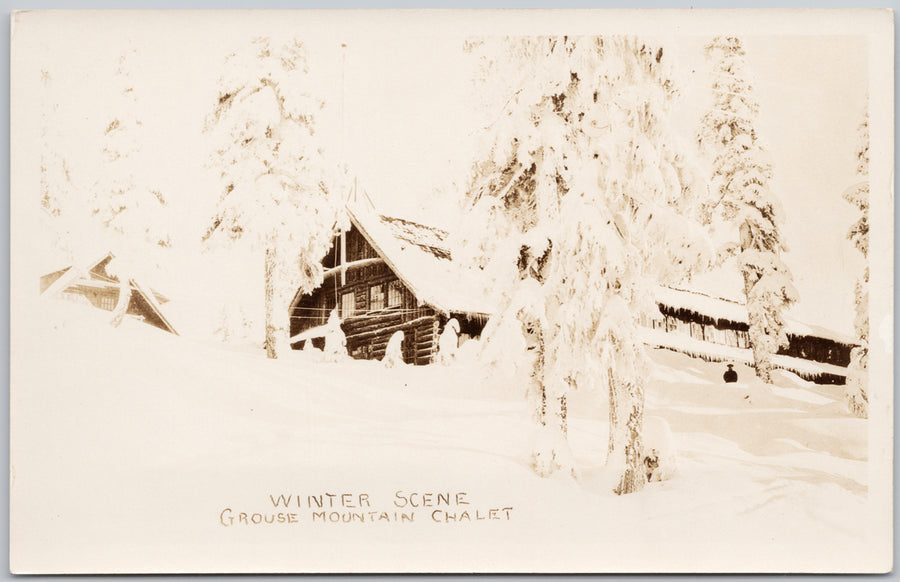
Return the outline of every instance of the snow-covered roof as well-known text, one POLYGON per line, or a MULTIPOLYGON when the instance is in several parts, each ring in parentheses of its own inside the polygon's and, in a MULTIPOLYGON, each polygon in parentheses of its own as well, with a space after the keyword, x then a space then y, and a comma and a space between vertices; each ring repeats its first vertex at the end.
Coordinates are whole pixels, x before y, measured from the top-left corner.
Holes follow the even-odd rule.
POLYGON ((142 295, 144 299, 170 332, 178 336, 178 334, 171 322, 164 314, 160 306, 156 292, 151 290, 134 278, 130 278, 129 281, 132 288, 142 295))
POLYGON ((445 242, 448 236, 447 231, 413 222, 405 219, 380 215, 380 221, 389 228, 395 238, 415 245, 438 258, 451 260, 451 254, 445 242))
MULTIPOLYGON (((657 302, 670 308, 686 310, 701 314, 716 320, 725 320, 747 324, 748 320, 746 305, 739 301, 717 297, 694 291, 669 287, 659 286, 655 295, 657 302)), ((817 326, 805 324, 786 317, 786 331, 791 334, 801 336, 811 336, 831 340, 850 345, 856 344, 854 340, 840 333, 817 326)))
MULTIPOLYGON (((84 267, 73 265, 64 266, 66 272, 43 291, 41 296, 51 298, 57 297, 60 293, 74 284, 89 284, 92 280, 101 281, 104 286, 118 286, 115 280, 103 275, 105 271, 102 267, 114 258, 114 254, 108 251, 93 260, 84 267)), ((179 335, 169 320, 163 313, 160 304, 170 301, 167 297, 153 290, 133 277, 128 279, 131 288, 144 298, 151 310, 156 314, 171 333, 179 335)))
MULTIPOLYGON (((378 213, 370 206, 348 204, 347 209, 351 220, 384 260, 415 295, 419 301, 447 313, 458 312, 490 315, 498 310, 488 299, 478 272, 465 268, 454 262, 446 241, 449 235, 446 231, 401 218, 385 216, 378 213)), ((748 323, 747 310, 740 293, 728 292, 735 299, 727 299, 713 294, 680 288, 659 286, 656 291, 656 302, 671 308, 692 311, 714 319, 748 323)), ((819 337, 850 345, 855 343, 851 337, 820 327, 802 323, 787 317, 787 332, 796 335, 819 337)), ((698 283, 705 288, 714 280, 723 279, 716 274, 698 283)), ((718 288, 729 288, 720 284, 718 288)))
POLYGON ((446 244, 448 232, 400 218, 384 216, 368 208, 357 205, 348 205, 347 209, 351 220, 361 233, 420 302, 446 313, 465 313, 492 314, 496 309, 485 297, 484 289, 476 273, 455 263, 446 244))
POLYGON ((704 315, 716 320, 723 320, 746 323, 748 322, 748 316, 746 306, 736 301, 712 296, 703 293, 663 286, 658 286, 655 296, 657 302, 670 308, 687 310, 704 315))

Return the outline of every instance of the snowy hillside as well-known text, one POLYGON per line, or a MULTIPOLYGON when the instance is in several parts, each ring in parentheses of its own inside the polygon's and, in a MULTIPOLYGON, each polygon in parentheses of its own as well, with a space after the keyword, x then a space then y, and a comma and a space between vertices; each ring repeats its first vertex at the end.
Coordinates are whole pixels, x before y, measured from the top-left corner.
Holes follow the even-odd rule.
POLYGON ((640 570, 651 551, 656 570, 718 569, 777 571, 789 565, 823 571, 841 567, 847 554, 868 555, 871 541, 867 529, 867 424, 842 410, 839 387, 820 387, 778 370, 775 388, 755 383, 750 369, 738 364, 739 383, 727 385, 720 380, 724 367, 665 350, 653 351, 655 369, 648 385, 647 413, 669 422, 678 454, 677 476, 631 496, 613 496, 604 468, 608 432, 605 400, 579 391, 571 395, 569 435, 581 480, 538 478, 527 465, 534 433, 520 386, 467 365, 386 368, 374 361, 321 362, 301 351, 282 361, 266 360, 261 350, 191 341, 130 321, 117 330, 106 325, 104 313, 61 302, 53 305, 32 344, 15 347, 24 351, 13 374, 12 394, 11 541, 25 549, 41 549, 40 556, 15 552, 21 572, 38 562, 49 571, 76 573, 97 565, 91 558, 102 548, 109 571, 220 571, 223 564, 239 564, 244 571, 488 570, 640 570), (278 495, 303 497, 294 523, 278 523, 278 495), (315 519, 307 497, 329 493, 342 505, 315 519), (260 525, 239 522, 239 513, 262 514, 260 525))

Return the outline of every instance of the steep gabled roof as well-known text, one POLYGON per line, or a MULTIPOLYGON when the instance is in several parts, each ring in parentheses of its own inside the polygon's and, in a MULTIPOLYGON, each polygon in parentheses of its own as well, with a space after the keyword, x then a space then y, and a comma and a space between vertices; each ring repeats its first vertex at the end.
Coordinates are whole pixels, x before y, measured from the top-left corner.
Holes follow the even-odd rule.
POLYGON ((486 299, 483 286, 476 273, 455 263, 446 244, 448 232, 400 218, 384 216, 364 207, 347 205, 349 218, 366 240, 419 301, 445 313, 491 314, 496 310, 486 299))
MULTIPOLYGON (((114 257, 113 252, 108 252, 83 267, 72 265, 62 270, 62 275, 53 281, 42 293, 42 297, 56 297, 67 288, 80 282, 93 280, 101 284, 112 286, 118 286, 118 279, 112 277, 106 272, 105 267, 114 257)), ((132 293, 136 293, 142 297, 152 311, 160 320, 169 332, 178 335, 174 327, 163 313, 160 307, 160 303, 169 301, 166 297, 157 293, 134 278, 130 278, 129 282, 132 293)))

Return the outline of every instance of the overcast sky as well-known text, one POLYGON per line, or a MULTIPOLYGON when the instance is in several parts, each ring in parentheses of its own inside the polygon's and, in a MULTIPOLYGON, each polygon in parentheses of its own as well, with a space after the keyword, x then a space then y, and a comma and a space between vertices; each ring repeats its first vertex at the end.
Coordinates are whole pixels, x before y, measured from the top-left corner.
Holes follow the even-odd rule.
MULTIPOLYGON (((53 101, 60 105, 52 124, 82 186, 88 187, 97 168, 90 160, 99 147, 101 132, 107 119, 114 60, 128 48, 136 49, 133 72, 145 130, 143 152, 147 174, 179 209, 177 229, 190 244, 173 269, 175 283, 189 281, 193 287, 164 290, 171 296, 203 297, 206 287, 223 291, 222 263, 197 258, 197 237, 218 193, 214 173, 204 166, 209 147, 201 133, 204 118, 211 109, 217 93, 216 79, 225 56, 259 34, 295 34, 309 44, 311 67, 326 108, 321 115, 319 134, 328 148, 345 159, 383 212, 445 222, 467 177, 480 111, 478 95, 472 91, 473 59, 462 51, 463 34, 440 34, 423 27, 369 27, 357 22, 352 35, 337 27, 324 29, 316 18, 250 18, 235 32, 233 16, 207 17, 199 28, 195 19, 175 19, 151 12, 137 20, 108 15, 45 23, 47 30, 34 54, 35 63, 51 72, 53 101)), ((867 48, 860 36, 744 36, 749 71, 753 74, 761 109, 758 128, 771 153, 775 177, 774 188, 785 208, 785 234, 790 251, 784 258, 792 270, 802 301, 791 313, 799 320, 848 333, 852 330, 852 289, 861 261, 844 237, 855 217, 850 207, 840 199, 841 193, 855 181, 856 128, 864 110, 867 81, 867 48)), ((683 97, 672 119, 689 147, 700 117, 709 101, 707 67, 702 51, 706 36, 670 36, 665 45, 677 54, 683 97)), ((228 261, 228 277, 240 276, 249 267, 238 261, 228 261)))

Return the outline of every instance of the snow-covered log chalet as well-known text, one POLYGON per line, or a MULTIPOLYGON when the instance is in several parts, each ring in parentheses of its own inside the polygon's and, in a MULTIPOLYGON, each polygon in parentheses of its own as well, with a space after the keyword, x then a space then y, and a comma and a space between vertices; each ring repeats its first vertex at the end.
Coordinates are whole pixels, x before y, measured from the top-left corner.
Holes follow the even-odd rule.
POLYGON ((449 318, 454 318, 460 323, 460 341, 480 335, 490 313, 476 280, 453 262, 445 242, 447 235, 445 231, 402 219, 380 215, 368 208, 348 205, 347 210, 351 227, 335 237, 332 247, 324 259, 325 279, 320 287, 308 295, 296 294, 290 306, 292 348, 301 349, 307 341, 320 348, 324 345, 324 327, 330 312, 336 308, 341 319, 349 354, 356 359, 382 359, 389 339, 396 331, 404 331, 402 351, 405 363, 424 365, 432 362, 437 352, 439 336, 449 318))
MULTIPOLYGON (((115 256, 111 253, 107 253, 85 267, 67 266, 40 277, 40 292, 43 297, 55 297, 88 305, 110 312, 114 310, 119 296, 119 280, 107 273, 106 267, 115 256)), ((169 299, 133 278, 129 282, 132 296, 125 314, 153 326, 177 335, 176 330, 163 313, 161 306, 169 299)))

